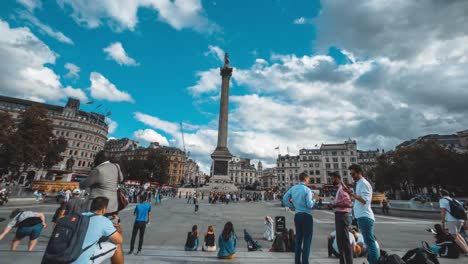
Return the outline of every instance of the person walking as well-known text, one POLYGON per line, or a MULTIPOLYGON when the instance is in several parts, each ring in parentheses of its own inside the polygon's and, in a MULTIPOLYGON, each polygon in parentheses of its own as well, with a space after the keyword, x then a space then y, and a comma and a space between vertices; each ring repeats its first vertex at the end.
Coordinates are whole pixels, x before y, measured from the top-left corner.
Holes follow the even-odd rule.
POLYGON ((299 176, 299 183, 288 190, 282 200, 284 205, 295 208, 295 215, 294 220, 296 231, 295 254, 295 264, 308 264, 313 231, 313 223, 312 210, 318 198, 318 195, 312 192, 310 188, 305 185, 309 183, 309 175, 303 172, 299 176))
POLYGON ((132 235, 131 239, 129 255, 133 253, 134 249, 135 240, 138 232, 139 236, 138 251, 134 254, 136 255, 140 254, 143 246, 145 230, 146 230, 146 226, 150 224, 151 220, 151 204, 147 202, 147 196, 141 196, 140 202, 136 207, 134 213, 136 217, 133 227, 132 235))
POLYGON ((382 201, 382 214, 385 215, 389 215, 389 200, 386 198, 385 197, 382 201))
POLYGON ((195 209, 194 211, 195 215, 198 211, 199 209, 199 202, 197 197, 195 196, 194 195, 193 201, 195 209))
POLYGON ((468 247, 466 242, 460 234, 461 231, 464 226, 466 217, 466 213, 465 213, 462 205, 456 200, 450 197, 449 192, 445 190, 441 190, 440 193, 441 198, 439 201, 441 212, 441 218, 442 226, 443 230, 447 229, 448 231, 453 237, 455 241, 462 251, 466 254, 468 253, 468 247), (455 203, 455 206, 459 206, 464 214, 462 218, 458 218, 454 216, 455 212, 452 212, 452 207, 449 203, 455 203))
POLYGON ((341 180, 341 175, 337 172, 331 172, 330 175, 332 184, 338 187, 334 201, 334 203, 330 205, 334 209, 335 215, 335 226, 336 234, 335 239, 337 247, 339 254, 340 264, 353 264, 353 244, 349 241, 350 236, 348 235, 350 222, 349 214, 351 210, 352 205, 352 201, 350 195, 343 190, 344 185, 341 180))
POLYGON ((344 191, 348 193, 351 197, 355 199, 353 207, 354 215, 357 220, 358 226, 361 231, 368 250, 368 254, 367 259, 370 264, 376 264, 379 258, 379 251, 376 244, 374 233, 374 225, 375 219, 374 214, 371 208, 372 196, 373 191, 370 184, 363 176, 362 168, 358 164, 353 164, 348 168, 355 183, 355 191, 344 185, 342 185, 344 191))

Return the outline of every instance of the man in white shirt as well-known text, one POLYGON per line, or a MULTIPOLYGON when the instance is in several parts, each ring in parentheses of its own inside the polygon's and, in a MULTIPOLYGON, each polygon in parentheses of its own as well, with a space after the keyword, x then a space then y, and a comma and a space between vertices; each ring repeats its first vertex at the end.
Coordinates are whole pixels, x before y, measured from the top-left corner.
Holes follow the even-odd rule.
MULTIPOLYGON (((445 190, 441 190, 439 194, 443 197, 439 201, 441 212, 442 224, 443 230, 448 229, 448 232, 454 237, 455 241, 464 252, 465 254, 468 253, 468 248, 467 244, 464 239, 460 234, 460 232, 464 225, 464 220, 455 218, 450 212, 451 208, 450 207, 450 202, 454 199, 449 196, 449 192, 445 190)), ((459 203, 455 199, 454 202, 459 203)))
POLYGON ((375 219, 371 206, 372 198, 372 188, 369 182, 362 176, 362 168, 356 164, 352 164, 348 169, 350 170, 350 174, 355 182, 355 192, 351 189, 343 185, 343 189, 351 195, 355 199, 353 207, 354 215, 357 220, 359 228, 362 234, 369 253, 367 259, 370 264, 376 264, 380 255, 376 245, 373 228, 375 219))

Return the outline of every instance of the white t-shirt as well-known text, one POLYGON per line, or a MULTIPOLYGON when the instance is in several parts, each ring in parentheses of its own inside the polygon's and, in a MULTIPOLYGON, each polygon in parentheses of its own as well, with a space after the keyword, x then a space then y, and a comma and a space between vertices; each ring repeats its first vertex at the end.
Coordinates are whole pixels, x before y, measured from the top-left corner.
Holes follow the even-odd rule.
POLYGON ((356 182, 356 189, 355 191, 356 195, 360 196, 367 202, 364 204, 357 200, 354 201, 353 209, 354 211, 355 218, 367 217, 375 221, 374 213, 373 212, 371 208, 372 196, 372 192, 373 194, 372 188, 370 184, 366 179, 362 178, 360 180, 356 182))
MULTIPOLYGON (((332 243, 333 249, 337 252, 339 252, 337 244, 336 235, 336 231, 333 231, 330 235, 334 237, 333 244, 332 243)), ((354 245, 356 242, 354 236, 351 232, 348 232, 349 237, 350 245, 354 245)))
POLYGON ((439 204, 440 208, 445 208, 446 210, 445 221, 449 222, 450 221, 457 221, 460 219, 457 219, 451 215, 449 211, 450 211, 450 204, 447 198, 451 200, 453 199, 447 196, 443 196, 442 199, 439 200, 439 204))

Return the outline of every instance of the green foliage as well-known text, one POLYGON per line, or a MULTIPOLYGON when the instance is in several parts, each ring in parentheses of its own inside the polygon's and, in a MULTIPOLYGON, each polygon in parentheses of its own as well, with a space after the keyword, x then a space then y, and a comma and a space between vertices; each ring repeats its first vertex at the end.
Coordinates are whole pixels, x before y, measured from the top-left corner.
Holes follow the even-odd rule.
POLYGON ((4 114, 0 115, 0 124, 8 128, 0 134, 1 145, 0 150, 0 166, 4 169, 12 171, 17 174, 20 170, 27 171, 30 167, 43 168, 49 168, 61 161, 63 158, 60 154, 66 149, 67 145, 66 140, 62 138, 56 139, 53 133, 53 126, 52 122, 47 115, 47 109, 36 105, 28 107, 19 117, 19 121, 16 125, 11 121, 11 117, 4 114))
POLYGON ((381 191, 393 188, 398 189, 405 185, 410 184, 417 188, 437 186, 459 193, 466 193, 468 184, 468 154, 461 154, 449 149, 442 148, 437 142, 430 141, 426 141, 411 147, 402 148, 390 153, 385 154, 380 156, 376 167, 373 172, 376 178, 377 189, 381 191))

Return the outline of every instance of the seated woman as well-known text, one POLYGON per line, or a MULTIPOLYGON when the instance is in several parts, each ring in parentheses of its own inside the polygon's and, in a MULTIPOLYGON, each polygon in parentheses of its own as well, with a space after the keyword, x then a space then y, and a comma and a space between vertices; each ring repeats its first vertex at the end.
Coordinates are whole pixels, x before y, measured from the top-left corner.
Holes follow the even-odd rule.
POLYGON ((219 237, 218 242, 219 249, 218 254, 218 258, 223 259, 234 259, 236 254, 236 249, 237 237, 235 233, 233 225, 231 222, 227 222, 225 225, 223 230, 219 237))
POLYGON ((293 229, 289 229, 289 242, 287 250, 289 252, 295 252, 295 244, 296 236, 293 229))
POLYGON ((216 250, 215 235, 213 226, 210 225, 206 234, 205 233, 204 241, 204 245, 202 246, 202 250, 204 251, 211 252, 215 252, 216 250))
POLYGON ((290 247, 289 244, 290 243, 288 231, 284 229, 282 233, 277 235, 274 240, 270 252, 287 252, 290 247))
POLYGON ((188 232, 187 239, 185 245, 185 251, 197 251, 199 243, 199 241, 198 236, 199 236, 198 232, 197 228, 198 229, 197 225, 194 225, 191 232, 188 232))
POLYGON ((274 232, 273 220, 270 216, 266 216, 265 218, 264 231, 263 237, 268 241, 273 241, 274 237, 275 237, 274 232))
MULTIPOLYGON (((367 247, 365 244, 363 236, 356 227, 353 227, 352 231, 350 232, 354 235, 356 243, 356 244, 354 248, 354 257, 366 257, 368 253, 367 248, 367 247)), ((380 250, 380 247, 378 242, 377 239, 375 241, 377 249, 380 250)))

